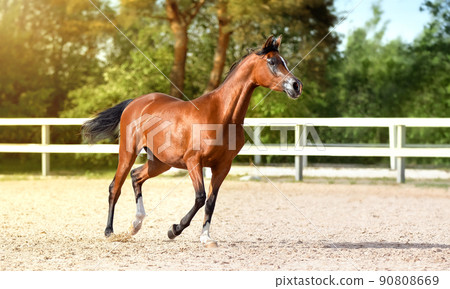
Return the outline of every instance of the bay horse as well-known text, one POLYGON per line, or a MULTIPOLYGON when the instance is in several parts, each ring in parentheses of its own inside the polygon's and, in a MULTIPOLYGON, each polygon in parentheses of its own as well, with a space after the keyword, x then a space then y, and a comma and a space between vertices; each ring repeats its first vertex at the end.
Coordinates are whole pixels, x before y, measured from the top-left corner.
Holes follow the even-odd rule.
POLYGON ((230 169, 233 160, 245 143, 243 124, 252 93, 256 87, 261 86, 277 91, 284 91, 291 99, 297 99, 302 93, 302 83, 289 70, 279 51, 281 36, 275 38, 271 35, 260 49, 249 53, 232 66, 225 80, 218 88, 195 99, 190 103, 162 93, 152 93, 125 101, 96 115, 96 117, 84 123, 82 127, 82 135, 90 144, 103 139, 117 137, 120 130, 118 167, 114 178, 109 187, 109 208, 105 236, 109 237, 113 232, 113 221, 115 205, 121 193, 121 188, 130 170, 137 208, 136 217, 128 231, 133 235, 138 232, 146 215, 143 203, 141 187, 146 180, 156 176, 174 167, 188 170, 195 192, 194 206, 181 220, 178 224, 173 224, 168 231, 168 237, 172 239, 181 234, 184 229, 189 226, 192 219, 199 209, 205 205, 205 213, 200 241, 206 247, 215 247, 218 243, 211 238, 209 233, 211 221, 219 189, 230 169), (211 167, 212 175, 208 196, 204 190, 203 167, 211 167), (149 157, 144 165, 131 170, 136 158, 143 148, 149 157))

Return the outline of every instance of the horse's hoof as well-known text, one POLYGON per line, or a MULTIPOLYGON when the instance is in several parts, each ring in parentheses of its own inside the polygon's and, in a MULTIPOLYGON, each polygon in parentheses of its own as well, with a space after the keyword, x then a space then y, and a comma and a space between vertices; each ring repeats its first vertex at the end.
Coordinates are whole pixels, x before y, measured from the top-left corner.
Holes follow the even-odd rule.
POLYGON ((206 248, 216 248, 218 247, 218 243, 216 241, 212 240, 210 241, 205 243, 202 245, 206 248))
POLYGON ((137 222, 135 221, 133 222, 132 222, 128 230, 128 232, 132 235, 134 235, 138 233, 142 226, 142 221, 137 222))
POLYGON ((105 237, 110 237, 111 235, 112 233, 113 235, 113 229, 111 228, 106 228, 104 233, 105 235, 105 237))
POLYGON ((133 224, 132 223, 128 229, 128 231, 130 235, 134 235, 137 234, 137 233, 139 230, 135 228, 133 224))
POLYGON ((177 225, 175 224, 174 224, 169 228, 168 233, 168 237, 169 239, 173 239, 179 235, 177 235, 175 233, 177 225))

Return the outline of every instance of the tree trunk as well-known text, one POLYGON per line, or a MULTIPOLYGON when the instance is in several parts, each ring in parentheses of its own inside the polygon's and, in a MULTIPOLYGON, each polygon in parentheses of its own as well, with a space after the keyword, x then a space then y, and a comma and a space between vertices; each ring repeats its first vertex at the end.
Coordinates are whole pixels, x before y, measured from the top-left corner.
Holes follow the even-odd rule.
POLYGON ((174 52, 174 61, 171 69, 170 78, 172 82, 170 90, 171 95, 179 98, 183 97, 182 91, 184 90, 185 68, 186 64, 187 52, 188 39, 187 32, 187 27, 179 24, 180 23, 171 23, 170 26, 174 34, 175 39, 174 52))
POLYGON ((174 63, 173 63, 170 75, 171 82, 170 94, 181 99, 183 96, 184 83, 185 75, 185 68, 187 55, 188 37, 187 31, 190 24, 194 18, 198 13, 200 8, 205 4, 205 0, 192 1, 191 5, 184 11, 180 11, 178 4, 175 0, 166 0, 166 8, 167 18, 170 23, 170 27, 175 37, 174 54, 174 63))
POLYGON ((232 31, 230 25, 231 20, 227 12, 228 1, 219 1, 217 9, 217 13, 219 24, 219 33, 218 40, 214 56, 213 65, 210 75, 209 81, 206 88, 205 92, 209 92, 219 86, 224 68, 226 60, 226 54, 229 43, 230 38, 232 31))

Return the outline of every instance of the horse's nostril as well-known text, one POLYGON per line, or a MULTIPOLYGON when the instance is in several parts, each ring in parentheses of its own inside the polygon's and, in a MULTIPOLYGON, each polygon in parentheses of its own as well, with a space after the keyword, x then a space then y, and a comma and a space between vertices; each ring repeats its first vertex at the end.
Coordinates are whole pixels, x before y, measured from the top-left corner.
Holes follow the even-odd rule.
POLYGON ((297 92, 299 92, 299 84, 296 82, 294 82, 293 85, 294 90, 297 92))

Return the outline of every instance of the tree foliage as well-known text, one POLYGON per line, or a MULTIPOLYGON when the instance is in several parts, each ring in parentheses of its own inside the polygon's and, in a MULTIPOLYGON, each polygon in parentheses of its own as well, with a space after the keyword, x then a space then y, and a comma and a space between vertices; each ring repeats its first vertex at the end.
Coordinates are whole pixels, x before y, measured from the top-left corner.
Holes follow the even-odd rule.
POLYGON ((411 44, 405 43, 398 39, 383 44, 383 38, 387 23, 380 23, 382 12, 378 6, 373 7, 374 17, 367 22, 365 27, 358 28, 349 36, 346 50, 336 59, 332 59, 327 73, 333 85, 333 89, 328 90, 329 99, 334 101, 332 115, 336 116, 385 117, 444 117, 448 116, 450 84, 449 67, 449 39, 448 29, 449 1, 426 1, 424 6, 430 9, 433 14, 433 20, 424 29, 421 35, 411 44))
MULTIPOLYGON (((425 1, 422 7, 432 13, 433 19, 413 42, 409 44, 397 39, 385 43, 383 36, 388 24, 381 21, 382 12, 377 4, 373 8, 373 17, 367 21, 366 25, 357 29, 349 36, 346 48, 343 52, 329 59, 327 74, 331 86, 327 93, 327 110, 323 110, 321 116, 340 117, 450 117, 450 62, 449 13, 450 1, 436 1, 425 1)), ((387 143, 388 139, 387 129, 358 130, 354 129, 345 129, 338 133, 330 131, 325 131, 320 134, 325 140, 332 143, 343 142, 359 142, 387 143)), ((446 129, 408 129, 407 143, 431 143, 448 144, 450 140, 450 132, 446 129)))
MULTIPOLYGON (((2 42, 0 49, 0 60, 3 72, 0 77, 0 116, 57 116, 62 111, 67 93, 89 81, 93 78, 97 79, 101 69, 97 57, 101 50, 107 35, 112 29, 98 15, 90 3, 82 0, 65 1, 53 0, 0 0, 0 38, 2 42)), ((108 14, 109 8, 103 5, 102 9, 108 14)))

